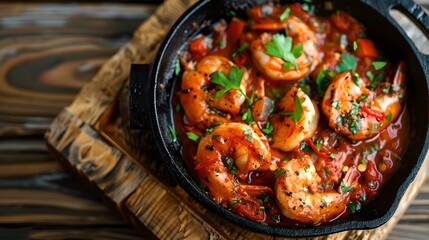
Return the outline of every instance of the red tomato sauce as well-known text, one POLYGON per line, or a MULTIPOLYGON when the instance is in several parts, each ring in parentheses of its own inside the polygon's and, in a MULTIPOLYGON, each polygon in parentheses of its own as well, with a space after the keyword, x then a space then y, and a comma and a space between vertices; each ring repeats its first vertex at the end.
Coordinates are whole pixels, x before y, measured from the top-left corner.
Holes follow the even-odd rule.
MULTIPOLYGON (((300 4, 294 4, 287 6, 267 5, 248 10, 246 18, 233 17, 228 22, 223 20, 211 25, 212 31, 208 36, 201 34, 189 40, 188 50, 180 55, 181 72, 196 70, 196 64, 208 56, 222 56, 227 58, 239 68, 245 68, 249 76, 246 83, 245 95, 257 98, 250 104, 243 103, 238 114, 230 114, 210 108, 206 111, 215 112, 232 122, 246 123, 246 111, 250 111, 252 121, 266 138, 272 155, 272 162, 278 166, 306 155, 310 156, 317 173, 322 180, 320 186, 321 192, 337 191, 342 185, 342 181, 349 168, 356 168, 359 175, 357 182, 351 189, 347 206, 343 212, 329 221, 358 212, 367 203, 376 197, 378 193, 401 164, 401 157, 407 147, 408 125, 408 114, 404 104, 398 117, 389 123, 387 127, 369 138, 354 140, 338 132, 329 125, 328 118, 320 109, 325 91, 334 78, 346 63, 345 56, 350 55, 355 63, 352 71, 375 94, 381 94, 385 91, 380 84, 387 78, 393 78, 396 64, 390 61, 375 46, 371 39, 366 36, 365 28, 347 13, 339 11, 326 18, 315 16, 308 7, 300 4), (279 32, 287 36, 282 25, 282 14, 299 18, 315 35, 318 41, 314 45, 318 52, 318 64, 314 65, 304 76, 296 80, 272 80, 257 68, 250 52, 250 42, 265 33, 272 34, 279 32), (300 88, 318 105, 320 116, 316 131, 291 151, 284 151, 271 147, 272 139, 271 133, 262 131, 268 128, 274 112, 267 111, 268 102, 275 107, 286 92, 294 86, 300 88), (261 101, 265 97, 271 101, 261 101), (267 26, 274 29, 266 30, 267 26), (323 79, 317 75, 324 75, 323 79)), ((174 127, 181 145, 183 158, 188 169, 195 176, 201 187, 211 196, 216 189, 207 189, 204 179, 198 179, 197 170, 206 166, 199 166, 195 160, 200 139, 216 128, 216 121, 204 127, 190 123, 183 109, 190 107, 181 103, 179 95, 187 94, 186 89, 182 89, 180 80, 176 85, 175 94, 172 101, 174 122, 174 127), (189 132, 197 137, 189 137, 189 132)), ((283 215, 280 210, 275 195, 262 192, 255 198, 261 204, 257 214, 263 214, 262 220, 256 220, 270 224, 291 225, 312 224, 312 222, 301 222, 283 215)), ((246 179, 236 179, 241 185, 264 186, 274 189, 278 169, 249 171, 246 179)), ((359 108, 362 112, 360 116, 364 118, 373 117, 382 124, 382 119, 389 118, 387 112, 379 112, 375 109, 363 109, 367 106, 362 103, 359 108)), ((242 205, 236 205, 233 198, 220 203, 238 214, 247 216, 244 212, 253 210, 242 205)), ((215 88, 222 89, 209 82, 211 76, 205 75, 204 91, 211 91, 215 88)), ((293 39, 293 45, 298 44, 299 40, 293 39)))

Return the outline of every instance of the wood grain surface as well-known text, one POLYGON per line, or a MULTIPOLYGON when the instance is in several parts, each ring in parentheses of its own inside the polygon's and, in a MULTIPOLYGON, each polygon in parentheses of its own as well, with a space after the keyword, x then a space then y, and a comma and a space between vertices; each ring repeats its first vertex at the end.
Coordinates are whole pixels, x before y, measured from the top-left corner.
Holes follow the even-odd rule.
MULTIPOLYGON (((161 183, 158 179, 166 179, 164 171, 159 171, 159 163, 148 160, 157 158, 156 153, 148 154, 153 146, 145 145, 146 151, 132 151, 132 146, 124 151, 110 152, 105 159, 95 159, 90 156, 101 156, 100 152, 90 152, 97 150, 109 151, 128 147, 108 145, 122 139, 134 145, 148 137, 141 133, 120 132, 124 120, 116 117, 126 107, 116 103, 123 86, 120 82, 126 79, 129 62, 121 62, 119 70, 113 73, 108 69, 118 69, 114 57, 122 56, 133 62, 140 62, 151 58, 147 52, 156 48, 163 35, 148 35, 141 32, 153 28, 168 30, 169 24, 190 2, 180 6, 162 10, 170 13, 169 18, 156 21, 152 19, 146 28, 140 27, 133 37, 138 40, 122 48, 143 20, 151 16, 157 6, 143 3, 110 4, 12 4, 0 3, 0 239, 113 239, 192 238, 231 238, 257 236, 250 233, 234 232, 231 226, 196 204, 179 188, 166 181, 161 183), (63 113, 65 118, 54 121, 68 121, 73 128, 58 129, 58 136, 66 134, 78 137, 69 140, 83 148, 68 150, 76 156, 86 156, 86 161, 74 162, 80 166, 74 168, 93 177, 91 189, 78 181, 49 155, 43 140, 43 134, 63 107, 70 105, 63 113), (100 95, 105 97, 94 102, 90 97, 73 100, 80 89, 84 96, 92 96, 96 89, 87 84, 90 80, 100 83, 113 76, 100 95), (97 178, 97 172, 87 172, 96 164, 103 164, 102 169, 112 174, 121 175, 120 182, 97 178), (187 204, 178 203, 179 208, 171 209, 170 204, 149 209, 154 201, 175 202, 177 197, 188 199, 187 204), (158 210, 179 216, 180 221, 166 223, 157 218, 158 210), (127 216, 134 215, 141 219, 148 219, 138 228, 134 230, 129 223, 140 224, 137 219, 130 219, 127 223, 115 207, 121 209, 127 216), (153 199, 140 197, 161 184, 164 189, 153 199), (66 115, 75 112, 88 113, 95 103, 105 108, 98 114, 66 115), (133 159, 140 159, 143 168, 133 168, 133 159), (175 236, 167 235, 172 229, 184 229, 175 236), (143 48, 140 43, 150 40, 154 43, 143 48), (136 188, 136 192, 126 199, 120 197, 128 194, 136 188), (202 219, 213 219, 211 224, 206 224, 202 219), (100 190, 109 197, 103 199, 100 190), (146 210, 135 206, 149 206, 146 210), (125 170, 130 175, 122 175, 125 170), (170 230, 161 226, 171 226, 170 230)), ((429 232, 429 183, 427 179, 419 193, 401 218, 386 225, 386 231, 392 230, 388 239, 427 239, 429 232)), ((421 49, 429 49, 428 41, 417 34, 416 38, 421 49)), ((357 239, 368 235, 358 232, 352 236, 357 239)), ((70 142, 57 143, 66 149, 70 142)), ((421 4, 428 4, 428 1, 417 1, 421 4)))

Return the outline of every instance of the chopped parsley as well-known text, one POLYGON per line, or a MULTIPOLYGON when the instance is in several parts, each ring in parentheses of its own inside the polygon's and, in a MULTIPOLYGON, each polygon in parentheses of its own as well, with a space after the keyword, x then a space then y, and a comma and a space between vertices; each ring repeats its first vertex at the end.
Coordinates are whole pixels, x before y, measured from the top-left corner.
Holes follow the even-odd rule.
POLYGON ((193 141, 197 142, 199 138, 199 136, 192 132, 186 132, 187 135, 189 139, 193 140, 193 141))
POLYGON ((310 166, 308 165, 304 167, 305 172, 309 172, 310 170, 310 166))
POLYGON ((327 203, 325 199, 322 199, 321 201, 323 205, 323 206, 327 206, 327 203))
POLYGON ((270 124, 272 123, 268 121, 265 126, 262 130, 263 133, 267 135, 270 135, 273 131, 274 129, 272 124, 270 124))
POLYGON ((173 142, 176 142, 177 140, 177 132, 172 128, 173 127, 169 125, 168 127, 171 134, 173 138, 173 142))
POLYGON ((302 151, 310 151, 312 150, 310 146, 305 142, 304 141, 300 143, 300 145, 299 149, 302 151))
POLYGON ((268 193, 262 192, 261 192, 257 198, 261 199, 264 203, 265 203, 269 202, 270 198, 270 195, 266 194, 268 193))
POLYGON ((341 55, 341 61, 336 67, 336 71, 338 72, 342 72, 352 70, 354 70, 357 63, 357 59, 351 54, 345 53, 341 55))
POLYGON ((180 112, 181 108, 182 108, 180 103, 178 102, 176 105, 175 110, 176 112, 180 112))
POLYGON ((214 127, 224 124, 224 122, 220 121, 221 122, 214 123, 209 126, 206 130, 206 132, 211 133, 214 131, 214 127))
POLYGON ((200 189, 206 192, 210 192, 210 189, 202 184, 199 180, 197 183, 197 184, 200 189))
POLYGON ((367 201, 366 200, 366 194, 364 191, 360 197, 360 200, 363 202, 367 201))
POLYGON ((231 174, 235 175, 237 172, 237 170, 235 166, 233 166, 231 170, 231 174))
POLYGON ((372 67, 373 66, 375 70, 380 70, 384 68, 387 64, 387 62, 383 61, 373 61, 372 63, 372 67))
POLYGON ((353 41, 353 49, 355 52, 358 48, 358 45, 356 41, 353 41))
POLYGON ((392 117, 392 113, 390 112, 388 115, 387 114, 385 118, 389 121, 391 121, 392 117))
POLYGON ((320 96, 324 96, 326 89, 329 85, 330 81, 327 77, 328 71, 324 70, 326 71, 321 70, 318 74, 315 81, 317 86, 317 91, 319 95, 320 96))
POLYGON ((349 192, 353 191, 352 190, 352 186, 346 186, 344 182, 342 181, 341 180, 340 187, 341 185, 341 190, 342 194, 349 192))
POLYGON ((285 71, 289 70, 291 64, 298 71, 298 67, 295 61, 298 57, 302 55, 303 48, 303 44, 299 43, 292 47, 292 38, 288 36, 288 37, 282 34, 274 34, 272 41, 265 44, 266 54, 276 57, 280 58, 285 61, 283 68, 285 71))
POLYGON ((280 215, 276 214, 277 215, 270 215, 271 219, 276 223, 279 223, 280 221, 280 215))
POLYGON ((333 101, 331 105, 333 107, 338 110, 340 110, 339 101, 333 101))
POLYGON ((236 57, 237 55, 238 54, 244 51, 249 45, 249 43, 245 42, 232 54, 232 57, 236 57))
POLYGON ((274 177, 277 179, 281 174, 286 173, 286 170, 281 168, 279 170, 278 168, 275 172, 274 170, 274 177))
POLYGON ((235 205, 238 201, 238 199, 233 199, 231 200, 230 201, 230 206, 231 206, 235 205))
POLYGON ((252 112, 250 108, 246 108, 242 116, 242 120, 246 122, 248 124, 252 124, 256 122, 254 121, 252 116, 252 112))
POLYGON ((335 160, 336 159, 334 153, 331 152, 329 155, 329 157, 333 160, 335 160))
POLYGON ((180 63, 179 59, 176 59, 175 62, 174 67, 175 65, 175 74, 178 75, 179 75, 179 74, 181 70, 180 63))
POLYGON ((290 14, 290 10, 291 11, 289 7, 287 7, 281 15, 279 19, 281 20, 279 21, 282 21, 287 18, 290 14))
POLYGON ((246 130, 242 133, 246 135, 247 135, 247 141, 250 142, 251 142, 253 138, 252 134, 252 130, 250 129, 246 130))
POLYGON ((357 202, 355 202, 349 201, 347 205, 347 206, 351 213, 355 213, 355 212, 360 210, 360 204, 357 202))
POLYGON ((227 156, 221 156, 221 159, 224 164, 227 168, 232 168, 233 166, 233 159, 227 156))

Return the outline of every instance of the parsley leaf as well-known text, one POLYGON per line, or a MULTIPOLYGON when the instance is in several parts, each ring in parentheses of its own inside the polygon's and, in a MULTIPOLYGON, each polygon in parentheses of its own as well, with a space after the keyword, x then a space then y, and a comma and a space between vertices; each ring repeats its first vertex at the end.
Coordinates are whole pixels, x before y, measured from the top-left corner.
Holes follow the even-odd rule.
POLYGON ((372 64, 375 70, 379 70, 384 68, 387 64, 387 62, 383 61, 373 61, 372 64))
POLYGON ((326 89, 329 85, 330 81, 326 76, 327 72, 323 70, 320 70, 317 76, 315 82, 316 80, 317 87, 317 91, 319 95, 320 96, 324 96, 326 89))
POLYGON ((355 213, 355 212, 360 210, 360 204, 357 202, 355 202, 349 201, 347 205, 348 209, 353 213, 355 213))
POLYGON ((283 65, 284 70, 288 70, 291 64, 298 71, 298 67, 295 61, 298 57, 302 55, 303 48, 303 44, 299 43, 292 47, 292 38, 288 36, 281 34, 274 34, 272 41, 265 44, 266 54, 279 58, 285 61, 284 67, 283 65))
POLYGON ((240 87, 241 83, 245 70, 244 68, 240 69, 238 67, 234 66, 230 68, 229 77, 226 76, 223 72, 217 71, 211 74, 211 82, 221 86, 225 88, 221 90, 217 92, 216 91, 215 98, 216 99, 220 98, 223 94, 232 89, 236 89, 237 90, 246 97, 246 96, 242 91, 240 87))
POLYGON ((304 99, 299 99, 298 94, 296 94, 295 97, 295 110, 292 112, 283 112, 282 115, 288 115, 292 117, 292 120, 294 123, 295 124, 301 120, 302 116, 303 108, 301 103, 306 100, 304 99))
POLYGON ((341 55, 341 61, 336 67, 336 71, 338 72, 342 72, 350 70, 354 70, 355 66, 356 66, 357 60, 352 54, 345 53, 341 55))

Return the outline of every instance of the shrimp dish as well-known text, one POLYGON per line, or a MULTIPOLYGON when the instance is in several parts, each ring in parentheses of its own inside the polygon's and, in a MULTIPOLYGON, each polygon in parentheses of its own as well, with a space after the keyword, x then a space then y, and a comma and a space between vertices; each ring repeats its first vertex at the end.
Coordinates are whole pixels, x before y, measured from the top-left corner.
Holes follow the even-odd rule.
POLYGON ((171 102, 174 122, 169 128, 173 137, 181 145, 184 162, 201 189, 214 201, 238 215, 263 224, 287 226, 300 226, 325 224, 360 212, 365 205, 377 196, 401 164, 401 158, 408 144, 408 113, 405 106, 407 78, 406 64, 403 60, 389 59, 371 39, 364 26, 346 12, 334 10, 330 16, 317 16, 311 3, 307 1, 285 5, 270 2, 250 8, 240 13, 229 14, 225 19, 204 26, 205 31, 200 31, 189 39, 184 50, 178 53, 173 67, 178 81, 174 88, 171 102))

